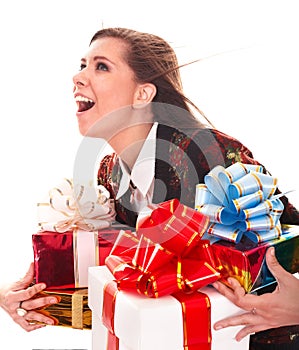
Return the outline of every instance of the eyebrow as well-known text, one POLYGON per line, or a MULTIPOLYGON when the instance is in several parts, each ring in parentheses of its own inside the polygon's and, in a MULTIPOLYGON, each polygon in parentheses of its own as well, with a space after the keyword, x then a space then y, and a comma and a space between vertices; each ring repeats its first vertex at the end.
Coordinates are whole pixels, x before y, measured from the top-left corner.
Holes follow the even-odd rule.
MULTIPOLYGON (((108 57, 102 56, 94 56, 93 59, 94 62, 100 60, 104 60, 109 62, 114 65, 115 65, 115 63, 107 58, 108 57)), ((81 58, 81 62, 85 62, 87 61, 86 58, 81 58)))

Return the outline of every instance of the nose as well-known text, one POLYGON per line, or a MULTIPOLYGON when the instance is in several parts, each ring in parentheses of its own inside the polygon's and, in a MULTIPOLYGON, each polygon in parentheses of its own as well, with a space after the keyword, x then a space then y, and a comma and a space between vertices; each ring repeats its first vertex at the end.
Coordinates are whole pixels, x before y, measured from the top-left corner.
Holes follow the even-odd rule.
POLYGON ((86 76, 85 78, 82 71, 81 71, 79 72, 78 73, 74 75, 73 80, 74 86, 74 90, 77 87, 82 87, 87 85, 87 81, 86 76))

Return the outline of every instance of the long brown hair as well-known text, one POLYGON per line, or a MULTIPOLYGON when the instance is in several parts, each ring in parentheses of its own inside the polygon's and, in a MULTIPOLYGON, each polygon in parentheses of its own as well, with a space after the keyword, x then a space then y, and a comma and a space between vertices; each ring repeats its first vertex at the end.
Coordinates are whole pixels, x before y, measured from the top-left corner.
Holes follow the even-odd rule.
POLYGON ((124 59, 135 75, 136 81, 141 83, 150 82, 156 86, 157 92, 153 100, 153 111, 155 120, 161 123, 177 127, 179 122, 180 127, 190 128, 188 127, 204 127, 204 125, 191 111, 192 108, 201 114, 209 124, 211 124, 198 107, 184 95, 179 68, 177 57, 173 49, 165 40, 158 36, 129 29, 116 27, 118 28, 105 28, 96 32, 91 39, 90 44, 99 38, 108 37, 116 38, 124 41, 127 47, 124 59), (171 113, 169 113, 169 106, 171 106, 171 113), (188 112, 182 114, 180 110, 188 112))

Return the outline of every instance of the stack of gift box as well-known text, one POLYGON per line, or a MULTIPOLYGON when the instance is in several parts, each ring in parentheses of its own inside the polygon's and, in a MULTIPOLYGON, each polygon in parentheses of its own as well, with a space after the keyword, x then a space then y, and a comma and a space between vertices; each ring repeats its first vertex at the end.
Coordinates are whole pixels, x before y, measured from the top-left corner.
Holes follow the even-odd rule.
POLYGON ((59 185, 50 190, 49 194, 44 201, 38 203, 38 220, 39 230, 32 235, 32 240, 35 268, 35 283, 43 282, 48 287, 40 294, 53 295, 60 301, 56 304, 50 305, 40 311, 52 318, 55 325, 65 326, 80 329, 91 329, 92 314, 88 304, 88 267, 103 265, 110 251, 122 225, 115 226, 113 205, 109 201, 109 195, 105 189, 101 187, 96 188, 80 186, 76 191, 72 180, 64 179, 59 185))
MULTIPOLYGON (((157 237, 157 233, 150 230, 149 235, 144 235, 142 224, 136 232, 121 231, 115 244, 106 260, 106 266, 89 268, 89 305, 92 310, 92 348, 100 350, 109 349, 132 350, 161 349, 183 349, 220 350, 224 349, 243 350, 249 348, 249 335, 240 342, 236 342, 234 338, 236 334, 242 327, 237 326, 215 331, 213 327, 214 322, 242 311, 208 284, 220 278, 224 282, 229 275, 237 278, 249 293, 274 283, 274 279, 265 264, 264 254, 269 245, 275 245, 277 258, 288 271, 295 272, 299 270, 298 254, 299 244, 299 228, 294 226, 286 226, 282 228, 282 237, 257 244, 250 243, 245 240, 238 244, 232 243, 222 240, 212 243, 202 238, 186 236, 183 242, 190 245, 186 250, 178 251, 183 245, 182 238, 174 234, 173 242, 153 243, 152 238, 157 237)), ((172 216, 167 229, 170 234, 169 229, 181 226, 178 232, 183 235, 184 228, 172 216)), ((163 208, 170 203, 162 203, 163 208)))
POLYGON ((43 282, 48 287, 40 294, 54 295, 60 302, 49 306, 40 311, 51 317, 54 321, 55 325, 67 326, 78 329, 91 329, 91 311, 88 305, 88 267, 103 265, 106 257, 107 257, 119 232, 119 228, 113 227, 92 232, 80 230, 67 231, 62 233, 57 233, 50 231, 40 231, 32 235, 35 265, 35 283, 43 282))
MULTIPOLYGON (((138 219, 135 229, 120 227, 89 231, 76 228, 62 233, 44 230, 33 235, 36 266, 36 280, 48 283, 47 293, 57 293, 58 288, 72 288, 69 301, 64 301, 68 310, 73 313, 78 299, 84 300, 80 307, 81 317, 72 316, 69 324, 75 325, 74 319, 80 319, 80 327, 92 328, 92 350, 108 350, 185 349, 218 350, 223 349, 244 350, 249 348, 249 336, 238 342, 233 338, 241 327, 237 326, 215 331, 212 324, 216 321, 242 311, 214 289, 211 285, 213 281, 220 280, 225 284, 229 276, 237 278, 248 293, 263 293, 264 288, 275 284, 275 280, 265 264, 265 252, 269 246, 275 246, 276 256, 283 267, 292 273, 299 272, 299 227, 288 225, 281 226, 279 220, 283 209, 279 197, 275 194, 276 184, 272 177, 265 177, 258 168, 237 163, 232 169, 217 168, 207 175, 204 183, 197 186, 194 208, 187 207, 175 199, 158 204, 138 219), (88 314, 89 322, 84 319, 84 307, 88 314), (59 271, 60 275, 54 275, 53 271, 59 271), (250 178, 244 178, 248 173, 250 178)), ((49 306, 48 312, 61 323, 60 319, 49 306)))
POLYGON ((92 310, 92 348, 102 350, 172 349, 194 349, 209 350, 213 344, 213 350, 228 349, 239 350, 247 348, 250 340, 247 336, 240 342, 233 341, 233 330, 213 331, 211 326, 216 320, 241 311, 208 284, 219 279, 219 273, 214 269, 215 261, 208 241, 201 239, 209 221, 206 217, 192 209, 180 204, 176 199, 160 204, 149 216, 138 222, 135 232, 121 231, 115 244, 106 260, 106 266, 89 268, 89 304, 92 310))
POLYGON ((275 195, 276 184, 272 177, 263 176, 260 167, 237 164, 231 169, 216 168, 206 178, 206 183, 197 185, 195 205, 194 209, 183 206, 176 200, 161 203, 146 216, 137 221, 135 232, 121 231, 115 244, 106 260, 105 266, 93 267, 89 269, 89 305, 92 310, 92 339, 93 349, 102 350, 107 349, 132 350, 163 349, 244 350, 249 348, 249 335, 239 342, 233 339, 242 326, 237 326, 215 331, 212 324, 218 320, 244 311, 234 305, 216 291, 210 284, 216 279, 226 283, 228 276, 237 278, 248 293, 262 293, 267 287, 275 285, 275 280, 265 264, 265 252, 269 246, 275 246, 276 256, 284 268, 293 273, 299 271, 299 227, 288 225, 281 226, 279 220, 282 210, 282 206, 279 197, 275 195), (246 174, 250 174, 248 178, 242 179, 241 184, 236 182, 246 174), (232 198, 226 194, 229 186, 232 198), (218 179, 220 174, 221 182, 219 187, 218 179))

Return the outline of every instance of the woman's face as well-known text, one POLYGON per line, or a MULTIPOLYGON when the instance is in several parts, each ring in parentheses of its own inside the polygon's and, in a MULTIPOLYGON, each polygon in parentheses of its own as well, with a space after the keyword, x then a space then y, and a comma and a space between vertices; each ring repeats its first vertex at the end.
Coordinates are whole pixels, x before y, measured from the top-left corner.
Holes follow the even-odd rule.
MULTIPOLYGON (((99 38, 91 44, 87 53, 81 61, 81 67, 80 72, 75 75, 73 79, 74 85, 74 95, 78 108, 76 113, 78 120, 79 127, 81 135, 98 136, 95 130, 99 130, 99 126, 95 127, 98 123, 108 126, 104 119, 108 120, 110 113, 123 107, 132 105, 138 84, 134 79, 134 73, 123 59, 126 48, 126 44, 118 38, 99 38), (107 119, 103 117, 108 115, 107 119)), ((111 128, 116 123, 122 124, 122 121, 117 118, 113 118, 108 121, 111 128)))

